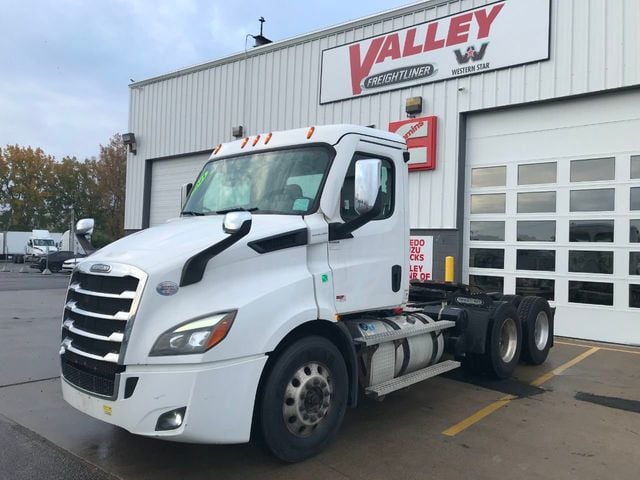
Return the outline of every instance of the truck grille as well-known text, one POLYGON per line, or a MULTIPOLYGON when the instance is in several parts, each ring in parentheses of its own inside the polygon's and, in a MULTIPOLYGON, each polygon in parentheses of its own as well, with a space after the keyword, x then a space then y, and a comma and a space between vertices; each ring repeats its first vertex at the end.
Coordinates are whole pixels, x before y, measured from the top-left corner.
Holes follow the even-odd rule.
POLYGON ((121 265, 112 265, 109 274, 94 274, 90 272, 91 262, 83 262, 71 276, 63 317, 62 331, 61 362, 62 375, 66 381, 79 388, 97 395, 112 398, 116 398, 119 375, 125 368, 122 364, 124 353, 125 337, 131 329, 131 325, 147 275, 135 268, 121 265))

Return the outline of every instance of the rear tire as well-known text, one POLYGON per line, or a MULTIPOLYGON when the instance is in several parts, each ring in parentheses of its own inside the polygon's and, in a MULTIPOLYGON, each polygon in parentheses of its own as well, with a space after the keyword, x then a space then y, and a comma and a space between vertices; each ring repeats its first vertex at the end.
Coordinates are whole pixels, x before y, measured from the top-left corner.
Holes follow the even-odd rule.
POLYGON ((518 309, 518 314, 523 326, 523 346, 522 357, 528 363, 535 365, 540 365, 546 360, 553 340, 553 319, 549 305, 545 298, 530 296, 523 299, 518 309))
POLYGON ((506 294, 501 296, 501 301, 505 301, 511 303, 517 310, 522 300, 522 296, 518 295, 510 294, 506 294))
POLYGON ((266 447, 277 457, 286 462, 298 462, 317 454, 327 447, 335 437, 343 419, 346 410, 348 391, 348 373, 343 357, 335 345, 325 338, 317 336, 310 336, 300 340, 285 349, 276 360, 266 377, 260 401, 259 414, 259 429, 266 447))
POLYGON ((498 379, 504 379, 510 377, 517 366, 522 348, 522 327, 516 310, 511 303, 503 303, 495 310, 488 338, 487 347, 485 357, 487 372, 492 376, 498 379))

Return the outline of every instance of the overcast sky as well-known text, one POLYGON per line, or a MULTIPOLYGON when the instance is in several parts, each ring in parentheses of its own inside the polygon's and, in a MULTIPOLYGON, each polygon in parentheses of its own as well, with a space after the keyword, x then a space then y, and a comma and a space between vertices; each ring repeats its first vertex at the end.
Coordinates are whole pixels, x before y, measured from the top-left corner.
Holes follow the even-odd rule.
POLYGON ((127 131, 129 79, 139 80, 244 50, 246 33, 259 33, 258 16, 266 17, 265 36, 277 41, 410 3, 410 0, 369 0, 365 2, 336 0, 296 1, 265 1, 178 0, 168 1, 146 0, 1 0, 0 29, 0 146, 11 144, 38 146, 58 159, 68 155, 83 159, 97 155, 100 143, 105 144, 113 133, 127 131))

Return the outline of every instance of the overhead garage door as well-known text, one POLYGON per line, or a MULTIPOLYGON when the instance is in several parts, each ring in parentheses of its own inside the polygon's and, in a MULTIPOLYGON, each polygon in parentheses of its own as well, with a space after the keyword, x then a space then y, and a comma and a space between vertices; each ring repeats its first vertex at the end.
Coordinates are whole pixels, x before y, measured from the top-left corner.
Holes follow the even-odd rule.
POLYGON ((468 120, 466 155, 464 276, 469 282, 489 290, 501 290, 507 293, 544 295, 556 308, 556 333, 565 336, 640 345, 640 135, 640 91, 627 91, 618 93, 471 115, 468 120))
POLYGON ((209 158, 209 154, 201 154, 190 157, 186 157, 177 159, 157 160, 153 162, 151 172, 150 219, 150 226, 158 225, 178 215, 180 211, 180 191, 183 184, 195 181, 197 174, 209 158))

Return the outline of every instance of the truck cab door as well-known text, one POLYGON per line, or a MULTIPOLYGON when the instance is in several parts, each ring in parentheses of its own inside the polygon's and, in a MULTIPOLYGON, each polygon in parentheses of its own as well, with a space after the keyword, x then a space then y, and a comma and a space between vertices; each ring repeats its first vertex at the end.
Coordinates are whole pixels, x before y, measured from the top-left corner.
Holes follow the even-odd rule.
POLYGON ((382 210, 378 216, 352 233, 352 238, 330 239, 328 248, 329 262, 333 278, 336 313, 346 313, 359 311, 392 308, 405 302, 408 289, 408 273, 406 269, 408 254, 408 238, 405 197, 407 174, 401 151, 360 140, 351 160, 340 191, 340 222, 346 222, 358 216, 354 206, 354 194, 355 162, 361 159, 376 158, 382 161, 381 180, 382 210))

